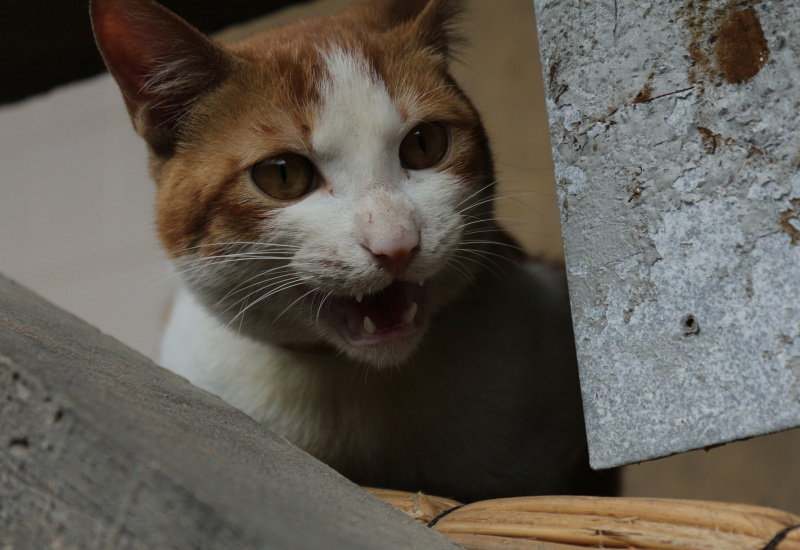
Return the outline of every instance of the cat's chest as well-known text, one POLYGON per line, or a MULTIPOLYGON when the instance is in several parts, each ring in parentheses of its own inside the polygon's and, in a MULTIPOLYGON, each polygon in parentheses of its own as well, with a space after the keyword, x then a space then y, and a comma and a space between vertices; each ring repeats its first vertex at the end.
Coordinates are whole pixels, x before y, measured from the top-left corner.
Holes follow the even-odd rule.
POLYGON ((479 352, 482 347, 478 341, 463 342, 456 354, 453 345, 459 338, 426 345, 410 364, 382 371, 363 367, 335 354, 297 353, 239 335, 206 311, 189 292, 183 291, 177 296, 162 348, 162 363, 191 382, 218 395, 276 433, 329 464, 382 462, 387 455, 406 455, 409 461, 456 438, 472 439, 493 432, 495 419, 488 415, 470 417, 466 411, 482 407, 480 402, 496 400, 501 390, 490 391, 483 377, 475 379, 476 364, 485 360, 479 352))
POLYGON ((162 347, 162 363, 191 382, 218 395, 273 431, 313 454, 334 456, 346 453, 372 454, 391 430, 390 425, 399 417, 408 418, 407 400, 402 397, 405 385, 353 364, 333 354, 299 353, 242 336, 208 313, 189 292, 181 291, 176 299, 162 347))

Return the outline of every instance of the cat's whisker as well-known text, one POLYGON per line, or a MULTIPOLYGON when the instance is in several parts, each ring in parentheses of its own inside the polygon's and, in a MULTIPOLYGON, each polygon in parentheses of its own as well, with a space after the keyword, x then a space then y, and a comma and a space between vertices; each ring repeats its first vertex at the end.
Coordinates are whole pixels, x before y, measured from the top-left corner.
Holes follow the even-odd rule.
POLYGON ((471 271, 465 266, 461 263, 460 259, 454 255, 450 257, 444 267, 444 270, 453 269, 469 281, 477 288, 477 283, 475 278, 471 271))
POLYGON ((453 83, 440 86, 421 92, 411 95, 414 91, 414 87, 408 85, 404 83, 406 97, 404 103, 413 106, 408 116, 408 122, 409 126, 413 126, 417 122, 423 121, 424 117, 417 116, 423 111, 430 110, 431 107, 440 103, 440 101, 422 104, 422 101, 426 96, 442 89, 454 87, 453 83))
MULTIPOLYGON (((174 275, 177 276, 189 275, 198 271, 213 270, 229 264, 244 262, 249 262, 275 260, 275 258, 269 259, 271 258, 230 258, 232 259, 223 260, 210 264, 204 263, 192 265, 175 272, 174 275)), ((289 264, 285 264, 279 267, 285 267, 289 264)))
POLYGON ((425 112, 429 112, 435 110, 435 107, 443 103, 440 101, 434 101, 418 106, 409 116, 407 123, 408 126, 412 126, 418 123, 425 121, 427 117, 422 114, 425 112))
POLYGON ((475 228, 465 231, 461 233, 462 238, 473 236, 488 235, 493 233, 498 234, 508 233, 504 227, 496 227, 488 226, 490 227, 475 228))
MULTIPOLYGON (((213 268, 229 263, 241 261, 281 261, 291 259, 291 255, 282 256, 278 255, 267 256, 257 252, 245 252, 243 253, 235 253, 178 260, 160 273, 151 277, 136 286, 144 287, 135 295, 140 296, 148 292, 157 286, 172 280, 195 272, 213 268)), ((290 265, 286 264, 261 272, 255 276, 281 269, 289 269, 290 265)), ((264 244, 262 243, 252 243, 241 242, 237 244, 264 244)), ((191 249, 197 249, 202 247, 191 247, 191 249)))
POLYGON ((546 223, 517 218, 503 217, 492 217, 484 219, 475 217, 474 222, 468 222, 461 225, 462 229, 474 223, 475 227, 462 232, 462 239, 472 235, 476 235, 498 233, 503 233, 513 228, 517 232, 525 233, 525 235, 550 237, 554 234, 552 226, 546 223), (492 225, 488 222, 498 222, 497 225, 492 225), (482 226, 483 222, 488 225, 482 226))
POLYGON ((213 265, 209 265, 198 259, 193 259, 175 263, 162 272, 139 284, 142 285, 147 285, 139 292, 138 296, 161 284, 163 284, 171 280, 190 273, 222 264, 227 262, 213 262, 213 265))
POLYGON ((325 302, 331 298, 333 294, 332 290, 331 292, 326 293, 321 300, 318 309, 317 307, 316 322, 317 326, 319 326, 319 320, 322 309, 324 306, 325 302))
POLYGON ((241 281, 228 292, 220 301, 222 301, 234 295, 256 286, 264 284, 272 286, 296 276, 285 266, 281 267, 259 272, 243 281, 241 281), (255 279, 260 279, 253 283, 255 279))
POLYGON ((477 251, 466 249, 459 249, 456 255, 460 260, 472 262, 484 268, 499 279, 502 278, 500 274, 491 267, 493 266, 502 271, 502 267, 493 260, 482 255, 480 259, 469 257, 462 254, 468 252, 477 253, 477 251), (489 262, 491 266, 486 263, 489 262))
MULTIPOLYGON (((278 286, 289 282, 296 278, 295 274, 290 274, 272 278, 266 278, 251 284, 235 292, 229 292, 228 295, 236 294, 243 292, 254 287, 258 287, 257 289, 249 292, 242 298, 240 298, 228 306, 223 312, 227 312, 228 310, 244 301, 248 300, 253 295, 258 294, 278 286)), ((224 301, 228 296, 227 294, 226 297, 217 302, 218 305, 224 301)))
POLYGON ((479 217, 477 216, 464 216, 474 220, 463 226, 470 224, 498 222, 508 223, 512 223, 520 225, 537 226, 542 226, 547 225, 542 222, 531 220, 526 218, 522 218, 503 216, 479 217))
POLYGON ((274 255, 257 252, 244 252, 240 253, 232 253, 188 259, 177 263, 177 266, 189 270, 199 267, 211 267, 233 262, 244 261, 256 261, 260 260, 269 261, 278 261, 291 259, 292 255, 274 255))
MULTIPOLYGON (((282 277, 286 276, 285 273, 291 271, 291 266, 287 265, 280 266, 258 272, 245 280, 240 282, 223 297, 222 300, 226 299, 231 295, 240 292, 243 286, 255 279, 266 276, 268 281, 271 277, 273 280, 277 277, 282 277)), ((254 285, 249 285, 243 288, 249 288, 254 285)))
MULTIPOLYGON (((303 281, 298 279, 296 282, 288 282, 277 288, 271 290, 250 303, 239 312, 234 318, 229 321, 228 326, 239 317, 244 315, 248 309, 253 307, 261 302, 278 293, 297 286, 301 286, 305 284, 303 281)), ((255 292, 248 295, 251 296, 257 293, 255 292)), ((292 306, 296 301, 291 304, 292 306)))
POLYGON ((465 198, 460 202, 456 204, 454 208, 459 214, 468 209, 473 205, 470 205, 466 208, 462 210, 458 210, 462 205, 474 197, 485 191, 485 190, 502 181, 502 177, 494 180, 483 186, 465 198))
POLYGON ((211 248, 222 248, 238 246, 246 246, 289 249, 301 249, 299 245, 258 241, 220 241, 216 242, 206 243, 194 246, 181 248, 176 251, 178 254, 182 254, 195 251, 211 248))
POLYGON ((156 287, 167 282, 176 277, 173 267, 169 267, 150 277, 140 282, 130 286, 130 290, 132 291, 139 287, 139 290, 135 293, 133 297, 137 298, 149 292, 156 287))
MULTIPOLYGON (((191 266, 173 273, 172 277, 181 277, 188 276, 189 278, 194 277, 198 273, 202 274, 207 270, 212 270, 217 269, 228 264, 247 261, 257 261, 253 259, 228 259, 230 260, 221 261, 210 264, 203 264, 191 266)), ((288 264, 284 264, 272 269, 289 268, 288 264)), ((258 273, 262 274, 272 270, 263 270, 258 273)))
POLYGON ((308 291, 295 300, 285 308, 283 310, 273 321, 272 324, 276 322, 290 309, 299 301, 303 300, 307 296, 312 293, 318 292, 317 290, 312 288, 312 289, 308 291))
POLYGON ((550 198, 558 194, 554 191, 548 191, 532 189, 525 188, 517 189, 504 189, 497 192, 499 198, 503 198, 504 195, 510 193, 524 193, 528 194, 532 196, 537 196, 546 197, 550 198))
MULTIPOLYGON (((462 229, 472 225, 485 224, 487 227, 479 229, 475 229, 469 230, 476 232, 485 231, 489 232, 493 231, 495 232, 502 231, 502 229, 491 225, 491 222, 512 222, 527 225, 536 225, 535 223, 521 218, 499 217, 481 218, 473 216, 468 216, 475 219, 472 221, 464 223, 460 226, 462 229)), ((467 234, 466 232, 462 234, 467 234)))
POLYGON ((237 329, 237 335, 241 336, 241 332, 243 325, 244 321, 244 317, 243 312, 248 308, 248 304, 246 299, 245 301, 240 308, 239 314, 240 313, 241 314, 239 317, 239 321, 237 329))
MULTIPOLYGON (((471 253, 480 257, 486 262, 490 262, 498 268, 502 269, 499 264, 491 258, 499 258, 512 265, 517 265, 517 262, 513 259, 497 253, 486 250, 479 250, 466 248, 462 248, 459 252, 466 253, 471 253)), ((463 256, 460 257, 464 258, 463 256)))
POLYGON ((526 253, 525 249, 517 245, 511 243, 492 240, 466 240, 461 242, 463 244, 487 244, 499 246, 503 246, 521 252, 526 253))
POLYGON ((269 297, 277 293, 303 283, 293 275, 283 277, 278 280, 272 280, 269 284, 262 286, 243 297, 227 307, 222 313, 226 312, 236 305, 241 304, 239 312, 229 322, 227 326, 233 324, 239 317, 239 331, 240 333, 244 318, 244 313, 249 309, 269 297), (266 291, 268 291, 252 302, 249 302, 250 298, 266 291))
POLYGON ((487 250, 481 250, 463 247, 459 249, 459 253, 469 253, 478 256, 484 260, 493 263, 494 266, 501 267, 491 258, 499 258, 513 265, 518 263, 513 259, 498 253, 487 250))
POLYGON ((186 263, 208 262, 219 259, 241 257, 245 258, 262 256, 268 258, 272 255, 280 259, 293 257, 290 252, 276 251, 245 251, 241 252, 231 252, 220 254, 204 256, 198 256, 185 260, 186 263))
POLYGON ((462 214, 470 210, 478 207, 488 203, 495 203, 499 200, 507 200, 518 197, 531 195, 532 193, 522 191, 518 192, 508 193, 501 196, 491 196, 474 203, 469 204, 469 205, 461 210, 457 211, 458 214, 462 214))

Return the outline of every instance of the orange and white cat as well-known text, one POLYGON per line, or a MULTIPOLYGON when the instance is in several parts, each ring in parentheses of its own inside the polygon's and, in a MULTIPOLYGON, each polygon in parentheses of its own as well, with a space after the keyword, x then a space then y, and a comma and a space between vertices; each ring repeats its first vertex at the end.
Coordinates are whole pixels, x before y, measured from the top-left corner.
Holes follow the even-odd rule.
POLYGON ((525 265, 493 218, 494 165, 478 113, 448 73, 453 21, 462 4, 454 0, 377 0, 357 2, 342 14, 302 21, 223 47, 152 0, 92 0, 92 18, 99 47, 122 92, 136 130, 150 146, 152 175, 157 184, 157 228, 182 283, 163 341, 162 364, 216 394, 358 483, 428 492, 468 500, 528 494, 608 491, 614 480, 589 471, 566 291, 560 275, 542 266, 525 265))

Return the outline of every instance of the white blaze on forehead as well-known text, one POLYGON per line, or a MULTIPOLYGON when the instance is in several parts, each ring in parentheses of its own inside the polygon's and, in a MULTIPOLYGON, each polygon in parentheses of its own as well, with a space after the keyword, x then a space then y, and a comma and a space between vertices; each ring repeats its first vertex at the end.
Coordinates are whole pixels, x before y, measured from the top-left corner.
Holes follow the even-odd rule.
POLYGON ((328 76, 320 87, 320 100, 313 127, 312 148, 326 175, 335 180, 366 180, 385 177, 400 169, 397 151, 402 136, 403 122, 384 84, 363 57, 335 48, 322 54, 328 76))

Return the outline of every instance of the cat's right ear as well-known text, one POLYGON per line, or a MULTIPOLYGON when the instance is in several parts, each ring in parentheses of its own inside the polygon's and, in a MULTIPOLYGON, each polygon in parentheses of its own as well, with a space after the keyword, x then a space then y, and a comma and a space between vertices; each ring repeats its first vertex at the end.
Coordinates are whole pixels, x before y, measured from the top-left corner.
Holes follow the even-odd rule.
POLYGON ((233 60, 222 48, 179 17, 153 0, 91 0, 91 17, 96 41, 106 64, 121 90, 136 131, 146 140, 155 154, 164 157, 171 156, 180 133, 183 119, 197 98, 223 81, 229 73, 233 60))

